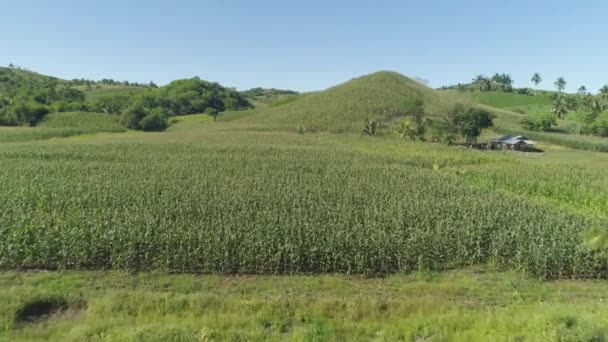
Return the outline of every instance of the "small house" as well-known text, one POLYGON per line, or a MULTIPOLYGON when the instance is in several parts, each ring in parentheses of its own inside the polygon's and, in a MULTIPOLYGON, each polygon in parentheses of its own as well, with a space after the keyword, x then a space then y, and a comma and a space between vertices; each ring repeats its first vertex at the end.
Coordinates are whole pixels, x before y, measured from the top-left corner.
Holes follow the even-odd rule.
POLYGON ((524 136, 512 136, 508 135, 492 141, 492 147, 505 149, 521 151, 525 151, 531 148, 536 143, 524 136))

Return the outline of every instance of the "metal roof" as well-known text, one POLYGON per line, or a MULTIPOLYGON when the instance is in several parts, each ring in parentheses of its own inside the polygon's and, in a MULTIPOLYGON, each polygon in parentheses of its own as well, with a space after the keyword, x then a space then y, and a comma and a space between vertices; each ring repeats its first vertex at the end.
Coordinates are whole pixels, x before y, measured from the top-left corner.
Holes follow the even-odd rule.
POLYGON ((528 139, 527 137, 523 136, 516 136, 506 135, 494 141, 494 142, 505 143, 511 145, 513 145, 519 143, 524 143, 530 145, 536 144, 535 143, 535 142, 528 139))

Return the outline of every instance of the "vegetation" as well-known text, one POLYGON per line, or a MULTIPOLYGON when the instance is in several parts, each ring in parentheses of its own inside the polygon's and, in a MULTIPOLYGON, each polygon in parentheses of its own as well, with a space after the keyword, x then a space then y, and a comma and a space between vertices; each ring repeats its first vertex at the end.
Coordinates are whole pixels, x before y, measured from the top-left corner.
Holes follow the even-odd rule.
POLYGON ((427 272, 370 279, 328 275, 275 277, 271 276, 227 277, 146 273, 135 275, 106 272, 2 272, 0 278, 0 339, 11 341, 82 341, 93 340, 116 341, 259 341, 323 341, 404 340, 477 341, 518 339, 525 340, 600 341, 607 336, 605 294, 608 289, 605 283, 563 281, 546 283, 509 272, 496 272, 491 269, 476 268, 462 271, 437 274, 427 272), (54 303, 50 315, 23 322, 22 309, 45 303, 54 303))
POLYGON ((251 104, 237 91, 195 78, 175 81, 159 89, 152 81, 149 85, 125 82, 118 82, 108 79, 97 82, 82 80, 65 81, 15 68, 0 68, 0 125, 9 126, 29 125, 34 126, 49 113, 78 111, 106 113, 122 116, 121 121, 129 129, 157 130, 166 128, 168 116, 202 113, 208 110, 218 113, 227 110, 239 110, 251 108, 251 104), (95 96, 85 96, 84 91, 93 92, 95 96), (82 91, 75 88, 85 86, 82 91), (133 110, 139 108, 139 112, 133 110))
POLYGON ((553 126, 557 125, 557 116, 552 113, 539 113, 541 114, 532 115, 523 121, 524 127, 529 130, 536 131, 542 131, 546 132, 551 131, 553 126))
POLYGON ((360 133, 362 129, 362 121, 371 120, 378 122, 379 128, 397 119, 401 119, 412 112, 420 101, 424 102, 435 94, 434 90, 430 89, 411 79, 393 72, 381 72, 358 78, 321 92, 300 96, 278 106, 262 107, 257 109, 245 117, 237 115, 225 115, 223 121, 237 121, 255 126, 263 126, 271 129, 276 128, 292 130, 299 126, 305 127, 311 131, 322 131, 340 133, 348 132, 355 133, 360 133))

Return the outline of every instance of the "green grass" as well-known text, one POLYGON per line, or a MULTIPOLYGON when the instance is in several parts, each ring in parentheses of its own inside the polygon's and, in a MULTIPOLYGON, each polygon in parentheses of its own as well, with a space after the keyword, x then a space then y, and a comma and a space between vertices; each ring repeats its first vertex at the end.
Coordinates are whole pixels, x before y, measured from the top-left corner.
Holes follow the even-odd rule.
POLYGON ((608 333, 608 310, 604 302, 608 285, 603 282, 542 282, 510 272, 497 272, 482 268, 455 272, 397 275, 385 278, 368 279, 333 275, 274 277, 233 277, 154 274, 144 273, 135 275, 105 272, 0 273, 0 341, 194 341, 219 340, 273 341, 360 341, 377 340, 398 341, 431 340, 435 341, 542 340, 579 341, 604 340, 608 333), (22 323, 16 320, 18 310, 26 304, 45 298, 64 301, 69 309, 38 322, 22 323))
POLYGON ((116 95, 137 93, 142 92, 147 90, 149 88, 143 87, 134 86, 114 85, 101 85, 101 88, 96 88, 95 86, 89 90, 86 89, 86 86, 81 86, 73 87, 84 92, 87 100, 92 100, 98 97, 105 96, 109 96, 116 95))
POLYGON ((111 115, 103 113, 73 112, 67 112, 65 113, 53 113, 46 116, 37 126, 45 128, 64 128, 68 127, 75 128, 80 128, 94 132, 118 132, 125 131, 125 128, 119 124, 119 117, 115 115, 111 115))
POLYGON ((481 103, 492 107, 499 108, 511 109, 519 107, 538 105, 550 106, 552 102, 551 94, 546 92, 535 92, 534 95, 525 95, 513 93, 501 92, 477 92, 471 95, 481 103))
POLYGON ((69 112, 71 113, 55 113, 49 114, 35 127, 0 127, 0 142, 19 142, 37 140, 44 140, 54 138, 62 138, 79 135, 103 132, 124 132, 127 130, 117 122, 119 117, 101 113, 69 112))

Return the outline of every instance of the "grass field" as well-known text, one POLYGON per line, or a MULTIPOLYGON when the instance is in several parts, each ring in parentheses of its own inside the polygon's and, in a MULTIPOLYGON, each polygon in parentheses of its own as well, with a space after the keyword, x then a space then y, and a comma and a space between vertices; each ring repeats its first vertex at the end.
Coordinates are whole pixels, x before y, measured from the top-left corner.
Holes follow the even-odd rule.
POLYGON ((224 277, 218 276, 172 275, 153 273, 134 275, 106 272, 23 273, 0 271, 0 341, 286 341, 577 341, 603 341, 608 335, 607 307, 605 303, 608 286, 605 282, 576 281, 542 282, 511 272, 497 272, 483 267, 459 271, 439 273, 420 273, 369 279, 336 275, 279 277, 273 276, 224 277), (57 303, 58 310, 45 317, 25 321, 23 308, 45 302, 57 303))

